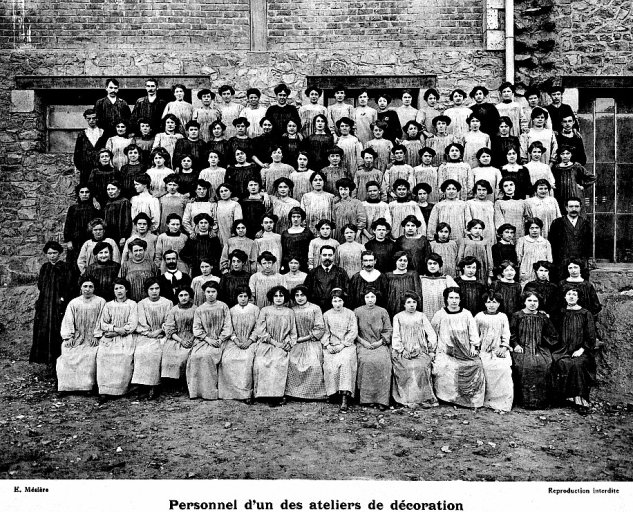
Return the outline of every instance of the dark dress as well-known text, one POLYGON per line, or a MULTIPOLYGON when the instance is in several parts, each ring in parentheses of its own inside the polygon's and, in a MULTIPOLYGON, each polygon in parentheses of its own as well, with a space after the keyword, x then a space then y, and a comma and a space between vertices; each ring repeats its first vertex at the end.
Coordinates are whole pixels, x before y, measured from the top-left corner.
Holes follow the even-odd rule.
POLYGON ((510 135, 505 137, 498 135, 489 134, 491 138, 491 150, 492 154, 491 165, 500 169, 507 163, 507 152, 511 147, 514 148, 518 155, 520 155, 520 142, 518 137, 510 135))
POLYGON ((232 270, 227 273, 223 274, 220 280, 219 286, 218 299, 227 304, 227 306, 231 307, 237 304, 236 295, 235 297, 236 291, 239 287, 249 288, 249 280, 252 275, 248 272, 243 270, 238 272, 232 270))
POLYGON ((121 194, 130 200, 136 193, 134 185, 134 178, 139 175, 144 173, 147 169, 146 166, 140 163, 134 164, 126 164, 121 167, 119 179, 122 186, 121 194))
POLYGON ((574 128, 578 130, 578 122, 576 117, 571 106, 567 104, 561 103, 559 107, 557 107, 552 104, 548 105, 545 107, 549 113, 552 125, 553 132, 558 132, 562 130, 562 119, 565 117, 572 116, 574 120, 574 128))
POLYGON ((514 199, 525 199, 528 197, 532 196, 532 187, 529 171, 525 166, 522 166, 517 172, 507 170, 502 168, 501 171, 502 178, 510 177, 514 179, 516 185, 514 199))
POLYGON ((460 276, 455 279, 456 284, 460 287, 462 294, 460 303, 461 307, 470 311, 473 316, 480 312, 485 310, 485 304, 483 300, 483 295, 487 290, 485 286, 480 282, 476 280, 463 280, 460 276))
POLYGON ((236 135, 228 140, 228 146, 230 158, 231 163, 235 163, 235 151, 238 149, 244 152, 247 156, 247 161, 251 160, 254 153, 254 140, 247 137, 245 138, 238 138, 236 135))
POLYGON ((83 184, 87 183, 90 173, 98 164, 98 151, 102 148, 104 148, 108 138, 105 133, 99 138, 94 146, 92 144, 86 135, 85 131, 81 131, 77 138, 74 151, 73 163, 80 173, 79 183, 83 184))
POLYGON ((261 224, 261 217, 268 211, 264 204, 263 199, 251 199, 247 197, 239 201, 239 203, 242 209, 242 216, 247 229, 247 237, 253 240, 255 239, 255 235, 262 229, 261 224))
POLYGON ((282 162, 287 164, 296 169, 297 167, 297 159, 299 152, 305 150, 305 142, 302 135, 298 134, 294 139, 289 138, 287 134, 283 134, 281 141, 283 156, 282 162))
POLYGON ((281 268, 283 272, 288 272, 288 262, 292 259, 297 259, 300 263, 300 270, 304 272, 308 272, 308 255, 310 242, 314 237, 311 229, 305 228, 302 233, 290 233, 287 229, 281 234, 282 254, 282 263, 281 268))
POLYGON ((253 138, 254 149, 254 153, 261 162, 266 163, 272 163, 272 158, 271 156, 272 152, 272 148, 280 143, 277 137, 274 133, 266 133, 253 138))
POLYGON ((586 166, 587 160, 586 153, 582 136, 577 131, 573 131, 572 136, 566 136, 559 132, 555 134, 560 153, 561 146, 570 146, 573 150, 572 162, 576 162, 582 166, 586 166))
POLYGON ((132 230, 131 207, 131 203, 127 198, 119 196, 117 199, 108 199, 103 209, 103 216, 107 226, 106 237, 110 238, 117 243, 122 239, 127 240, 131 235, 132 230))
POLYGON ((91 171, 88 183, 94 197, 102 207, 106 204, 108 197, 106 190, 108 182, 114 179, 119 180, 119 173, 111 165, 103 166, 99 165, 91 171))
POLYGON ((188 194, 190 198, 196 197, 195 193, 197 186, 197 182, 199 174, 196 170, 191 172, 185 173, 182 172, 178 173, 179 185, 178 192, 183 195, 188 194))
POLYGON ((312 134, 307 139, 306 146, 309 157, 308 167, 313 170, 320 170, 329 165, 328 156, 328 150, 334 147, 334 137, 330 134, 312 134))
POLYGON ((402 127, 397 113, 393 110, 385 110, 387 111, 378 112, 377 117, 378 121, 386 122, 388 126, 384 133, 383 137, 389 140, 395 144, 395 138, 402 138, 402 127))
POLYGON ((553 363, 552 368, 552 388, 555 400, 561 402, 568 398, 581 397, 588 401, 591 386, 595 383, 596 373, 596 366, 593 351, 596 339, 596 334, 593 316, 589 311, 583 308, 572 310, 565 308, 559 312, 558 326, 561 339, 561 343, 558 349, 552 352, 553 363), (583 354, 575 358, 571 355, 580 348, 584 349, 583 354))
POLYGON ((432 203, 428 202, 426 206, 421 206, 418 204, 419 207, 425 220, 426 225, 428 226, 428 224, 430 216, 432 210, 436 203, 432 203))
POLYGON ((512 352, 513 366, 513 377, 515 389, 515 403, 526 408, 542 408, 548 405, 550 394, 548 387, 550 380, 550 369, 552 361, 551 349, 558 343, 558 335, 550 319, 542 312, 531 314, 520 311, 512 315, 510 324, 511 336, 511 345, 514 349, 519 344, 525 352, 521 353, 512 352))
POLYGON ((84 275, 90 278, 95 286, 95 295, 101 297, 107 301, 114 300, 113 282, 117 277, 120 271, 120 264, 110 260, 104 263, 96 262, 89 265, 86 270, 84 275))
POLYGON ((61 324, 67 304, 72 298, 76 289, 72 268, 64 261, 59 261, 54 265, 49 262, 44 263, 39 272, 38 285, 39 295, 35 305, 35 313, 33 331, 33 342, 29 359, 30 363, 54 363, 61 353, 61 345, 62 341, 60 333, 61 324))
POLYGON ((225 182, 233 186, 233 197, 240 199, 248 197, 249 193, 247 187, 248 183, 251 179, 255 179, 261 182, 261 174, 258 166, 251 162, 250 164, 242 166, 229 165, 225 175, 225 182))
POLYGON ((507 244, 498 242, 492 246, 491 253, 492 251, 493 265, 495 269, 505 260, 511 261, 513 263, 518 267, 518 259, 516 251, 516 246, 513 244, 507 244))
POLYGON ((498 109, 493 104, 485 102, 484 102, 470 106, 470 109, 481 122, 480 130, 483 132, 488 134, 491 138, 497 134, 499 125, 500 115, 498 109))
POLYGON ((586 280, 579 282, 570 282, 566 280, 559 281, 560 297, 558 304, 565 304, 565 300, 564 298, 568 290, 574 288, 578 290, 578 304, 591 312, 594 317, 603 309, 593 284, 586 280))
POLYGON ((229 163, 233 163, 233 157, 230 156, 228 141, 223 139, 218 141, 212 140, 207 143, 206 154, 208 160, 208 154, 211 152, 218 154, 219 160, 219 165, 226 167, 229 163))
POLYGON ((200 265, 201 259, 209 259, 212 263, 213 269, 220 269, 219 265, 222 249, 219 237, 199 234, 195 239, 191 238, 187 240, 184 247, 180 253, 181 259, 191 267, 191 277, 194 278, 201 274, 200 265))
POLYGON ((376 303, 377 305, 386 309, 387 305, 388 287, 389 285, 388 280, 385 274, 381 273, 375 281, 371 282, 365 281, 360 272, 355 274, 350 279, 348 293, 349 310, 365 306, 365 301, 364 297, 367 289, 372 288, 376 289, 380 294, 376 303))
POLYGON ((517 282, 508 283, 498 280, 493 283, 492 290, 502 296, 503 302, 501 311, 505 313, 509 318, 514 313, 522 309, 524 304, 521 301, 521 284, 517 282))
POLYGON ((94 207, 92 197, 86 202, 79 201, 75 204, 70 206, 67 213, 64 228, 64 243, 72 242, 74 248, 66 253, 66 262, 72 262, 72 271, 75 273, 79 271, 76 265, 83 243, 92 237, 88 230, 88 223, 94 219, 100 217, 100 211, 94 207))
POLYGON ((403 235, 396 240, 394 248, 394 252, 405 251, 409 256, 409 269, 416 270, 420 275, 426 272, 426 264, 425 259, 431 253, 430 244, 425 235, 419 238, 407 238, 403 235))
POLYGON ((578 188, 579 185, 586 189, 592 186, 596 180, 596 176, 587 171, 580 163, 574 163, 569 167, 561 167, 559 163, 552 167, 552 172, 555 178, 556 184, 554 191, 554 195, 558 202, 561 212, 565 212, 567 199, 571 197, 578 197, 581 201, 581 206, 584 206, 584 190, 578 188))
POLYGON ((301 127, 301 120, 297 108, 293 105, 287 104, 283 106, 277 105, 273 105, 268 108, 266 112, 266 117, 270 120, 273 125, 273 131, 279 134, 285 133, 288 120, 294 120, 300 131, 301 127))
POLYGON ((539 309, 546 312, 551 317, 559 307, 560 301, 560 288, 554 283, 537 279, 526 284, 524 288, 524 292, 533 291, 539 293, 541 299, 539 302, 539 309))
POLYGON ((192 168, 195 173, 198 173, 209 164, 207 162, 206 143, 201 139, 193 141, 186 138, 177 140, 174 150, 172 161, 172 169, 180 169, 180 161, 183 156, 188 155, 192 157, 192 168))
POLYGON ((387 282, 388 286, 386 300, 386 308, 392 318, 403 310, 404 300, 404 293, 408 291, 414 291, 422 300, 418 301, 417 310, 423 312, 423 303, 420 277, 417 271, 409 270, 403 274, 396 274, 393 272, 386 273, 387 282))
POLYGON ((384 273, 391 271, 394 267, 393 255, 395 252, 395 242, 388 238, 381 242, 374 238, 366 243, 365 244, 365 249, 374 253, 376 262, 374 267, 381 272, 384 273))

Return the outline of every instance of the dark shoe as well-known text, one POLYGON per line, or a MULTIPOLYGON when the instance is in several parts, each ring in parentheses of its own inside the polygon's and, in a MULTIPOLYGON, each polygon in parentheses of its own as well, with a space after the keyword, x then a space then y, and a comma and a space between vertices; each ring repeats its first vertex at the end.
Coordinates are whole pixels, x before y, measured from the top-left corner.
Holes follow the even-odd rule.
POLYGON ((152 386, 149 391, 148 396, 147 394, 147 399, 151 401, 156 400, 158 399, 160 395, 160 391, 158 387, 156 386, 152 386))
POLYGON ((349 403, 348 405, 349 398, 345 393, 343 396, 342 394, 341 400, 340 411, 343 412, 347 412, 349 408, 349 403))

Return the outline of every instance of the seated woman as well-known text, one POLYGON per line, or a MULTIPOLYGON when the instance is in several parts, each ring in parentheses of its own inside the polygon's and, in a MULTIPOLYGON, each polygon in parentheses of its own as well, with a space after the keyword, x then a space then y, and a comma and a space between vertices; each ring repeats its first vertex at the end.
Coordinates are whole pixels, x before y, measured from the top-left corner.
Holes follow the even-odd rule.
POLYGON ((197 308, 193 303, 194 293, 190 287, 181 287, 177 292, 176 296, 178 301, 177 305, 173 306, 167 315, 165 322, 165 331, 166 339, 163 349, 161 364, 161 378, 166 381, 172 380, 171 384, 176 384, 184 378, 188 359, 194 343, 193 327, 194 315, 197 308))
POLYGON ((190 399, 201 398, 207 400, 218 400, 218 368, 222 353, 222 345, 233 333, 231 319, 228 306, 223 302, 217 300, 219 285, 212 280, 203 285, 203 290, 205 294, 205 303, 198 307, 194 313, 193 330, 195 342, 188 359, 186 371, 187 383, 190 399))
POLYGON ((358 324, 357 351, 358 363, 357 386, 359 393, 359 403, 377 405, 381 411, 387 410, 389 403, 392 365, 389 347, 391 343, 392 328, 388 313, 385 309, 376 305, 379 293, 374 287, 368 287, 364 293, 365 306, 357 307, 354 311, 358 324))
POLYGON ((535 292, 529 291, 522 294, 522 301, 525 307, 512 315, 510 324, 511 336, 511 345, 513 349, 513 377, 515 390, 516 404, 528 408, 538 409, 546 407, 549 402, 548 383, 550 379, 550 369, 552 361, 551 349, 558 343, 558 335, 549 317, 543 312, 539 310, 540 296, 535 292))
POLYGON ((286 306, 290 298, 290 294, 286 288, 278 285, 271 288, 267 293, 268 300, 272 305, 263 307, 259 315, 256 329, 258 340, 253 368, 254 386, 254 394, 256 399, 261 398, 268 399, 270 406, 283 405, 287 379, 289 360, 288 353, 297 342, 297 334, 294 311, 286 306))
POLYGON ((310 302, 308 289, 303 284, 292 289, 291 296, 295 303, 294 310, 297 332, 297 344, 291 348, 289 355, 288 375, 285 394, 289 397, 312 400, 326 399, 326 392, 323 371, 323 349, 320 341, 325 331, 323 317, 321 310, 318 306, 310 302))
POLYGON ((61 348, 61 354, 56 363, 57 379, 59 392, 88 392, 92 391, 96 382, 96 358, 99 345, 99 341, 94 335, 99 326, 99 320, 102 310, 106 303, 104 299, 94 294, 95 284, 87 277, 81 277, 80 282, 80 296, 71 300, 66 309, 61 325, 61 337, 63 341, 61 348))
POLYGON ((248 286, 239 286, 235 292, 235 298, 236 304, 230 310, 231 321, 233 326, 233 334, 225 343, 220 364, 218 378, 218 391, 220 399, 241 400, 252 405, 253 383, 253 366, 255 354, 257 337, 255 330, 257 320, 259 313, 259 308, 250 302, 251 292, 248 286))
POLYGON ((353 312, 344 307, 344 292, 339 288, 334 288, 331 293, 331 300, 332 308, 324 314, 325 333, 321 341, 324 348, 324 376, 327 395, 332 398, 335 394, 340 396, 341 402, 340 408, 341 412, 346 412, 349 407, 349 398, 353 396, 356 388, 357 360, 355 343, 358 335, 357 322, 353 312))
POLYGON ((106 303, 102 311, 99 328, 95 331, 95 337, 100 339, 97 355, 97 381, 99 392, 99 400, 102 404, 112 396, 121 396, 127 393, 128 387, 131 381, 133 369, 134 341, 132 334, 136 329, 138 324, 137 303, 127 298, 131 290, 130 282, 122 278, 118 278, 113 281, 114 300, 106 303))
POLYGON ((161 362, 165 335, 164 326, 167 315, 173 306, 172 301, 160 296, 161 291, 158 279, 151 277, 145 281, 144 286, 147 296, 138 303, 138 325, 134 335, 135 348, 134 357, 134 366, 131 383, 145 387, 149 387, 148 399, 152 400, 158 398, 158 388, 160 384, 161 362))
POLYGON ((484 405, 497 411, 510 411, 512 406, 514 396, 511 366, 512 362, 510 355, 510 331, 508 318, 505 313, 499 312, 500 307, 504 305, 502 295, 490 291, 483 296, 486 308, 486 312, 480 312, 475 316, 475 320, 481 342, 480 355, 483 366, 486 382, 484 405))
POLYGON ((444 289, 443 295, 446 307, 436 313, 431 322, 438 336, 438 342, 437 351, 433 366, 434 387, 437 397, 441 400, 465 407, 477 408, 483 406, 485 393, 485 377, 482 362, 478 355, 477 350, 480 344, 476 323, 471 313, 460 306, 462 290, 456 286, 444 289))
POLYGON ((552 385, 554 397, 557 402, 567 401, 574 405, 582 415, 587 412, 590 406, 589 399, 590 387, 595 383, 596 373, 596 365, 593 353, 596 340, 596 333, 593 316, 589 311, 578 304, 579 298, 578 289, 568 288, 565 294, 566 307, 559 312, 558 325, 561 338, 561 344, 559 348, 552 352, 552 385))
POLYGON ((416 293, 409 291, 404 293, 404 310, 395 316, 393 322, 392 354, 393 374, 393 388, 392 395, 395 401, 408 407, 429 407, 438 405, 437 399, 433 390, 431 369, 437 346, 437 337, 427 317, 417 309, 421 299, 416 293))

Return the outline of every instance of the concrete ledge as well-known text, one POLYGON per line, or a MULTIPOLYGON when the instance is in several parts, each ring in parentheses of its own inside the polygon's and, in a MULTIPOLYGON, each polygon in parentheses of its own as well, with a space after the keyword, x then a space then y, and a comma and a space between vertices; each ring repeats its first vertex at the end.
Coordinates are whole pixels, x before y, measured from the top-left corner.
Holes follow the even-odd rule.
POLYGON ((36 100, 35 99, 35 91, 31 90, 11 90, 11 104, 10 111, 13 113, 30 113, 35 111, 36 100))

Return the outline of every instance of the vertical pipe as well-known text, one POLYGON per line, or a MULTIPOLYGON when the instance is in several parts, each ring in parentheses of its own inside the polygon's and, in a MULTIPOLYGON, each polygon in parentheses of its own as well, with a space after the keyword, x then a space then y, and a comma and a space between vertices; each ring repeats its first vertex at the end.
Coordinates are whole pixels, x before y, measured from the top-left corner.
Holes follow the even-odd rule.
POLYGON ((515 76, 514 47, 514 0, 505 0, 505 59, 506 81, 514 84, 515 76))

